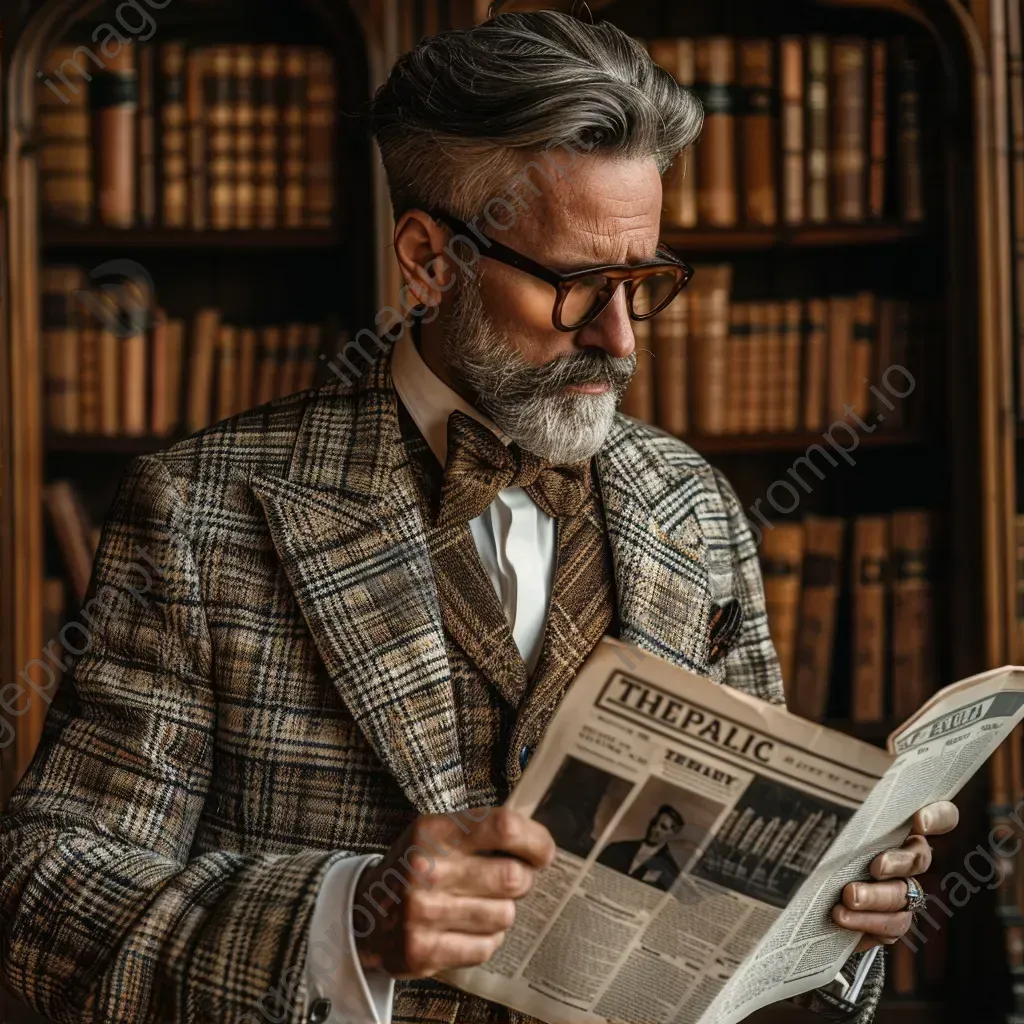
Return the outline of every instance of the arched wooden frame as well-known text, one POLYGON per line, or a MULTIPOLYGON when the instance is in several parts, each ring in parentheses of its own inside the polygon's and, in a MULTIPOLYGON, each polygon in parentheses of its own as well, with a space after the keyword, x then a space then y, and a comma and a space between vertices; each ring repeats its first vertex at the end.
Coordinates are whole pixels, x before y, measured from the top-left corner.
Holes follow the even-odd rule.
MULTIPOLYGON (((2 688, 11 684, 51 638, 43 636, 42 589, 44 574, 44 530, 42 500, 44 457, 39 295, 40 250, 38 177, 34 151, 36 72, 48 48, 75 22, 100 5, 103 0, 48 0, 28 21, 18 39, 4 77, 3 111, 5 128, 2 165, 5 208, 0 215, 0 231, 6 260, 0 295, 0 500, 0 694, 20 709, 26 698, 2 688)), ((383 80, 400 53, 415 43, 416 12, 422 30, 438 30, 435 0, 352 0, 348 5, 327 0, 302 0, 320 22, 336 52, 354 55, 339 64, 339 76, 363 75, 356 92, 368 97, 383 80)), ((358 315, 370 324, 374 312, 398 294, 397 271, 390 248, 394 226, 378 150, 370 146, 364 179, 372 191, 372 223, 345 240, 352 267, 365 268, 357 294, 378 296, 374 307, 368 298, 358 315)), ((0 750, 0 806, 22 772, 35 747, 44 710, 41 698, 28 691, 37 707, 12 721, 18 739, 0 750)))

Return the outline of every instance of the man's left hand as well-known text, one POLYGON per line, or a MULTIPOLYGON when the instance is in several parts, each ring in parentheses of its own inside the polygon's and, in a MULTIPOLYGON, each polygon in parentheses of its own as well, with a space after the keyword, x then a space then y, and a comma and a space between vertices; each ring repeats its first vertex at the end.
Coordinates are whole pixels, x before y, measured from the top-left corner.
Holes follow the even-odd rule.
POLYGON ((842 894, 842 902, 832 910, 833 922, 847 930, 864 933, 855 951, 862 952, 878 945, 895 943, 910 929, 913 914, 905 909, 907 900, 907 878, 925 873, 931 865, 932 851, 925 837, 947 833, 956 827, 959 819, 958 809, 951 802, 940 802, 923 807, 914 816, 910 835, 902 847, 879 854, 871 863, 869 872, 873 880, 847 883, 842 894))

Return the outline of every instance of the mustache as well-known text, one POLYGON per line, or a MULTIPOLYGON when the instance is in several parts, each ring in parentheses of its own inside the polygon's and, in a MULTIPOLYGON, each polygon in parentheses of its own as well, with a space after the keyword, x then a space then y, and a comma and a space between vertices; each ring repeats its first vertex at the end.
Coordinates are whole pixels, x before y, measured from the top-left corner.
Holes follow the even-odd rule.
POLYGON ((543 366, 531 368, 534 379, 532 391, 545 395, 555 395, 568 386, 606 384, 615 392, 623 392, 636 371, 636 352, 627 357, 614 357, 599 349, 590 349, 561 357, 543 366))

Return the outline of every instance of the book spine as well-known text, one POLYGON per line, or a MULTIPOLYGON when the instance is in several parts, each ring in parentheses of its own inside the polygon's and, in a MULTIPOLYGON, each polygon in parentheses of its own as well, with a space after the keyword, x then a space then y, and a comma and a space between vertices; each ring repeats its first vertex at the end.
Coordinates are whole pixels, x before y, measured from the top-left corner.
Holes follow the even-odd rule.
POLYGON ((652 337, 652 320, 632 321, 637 356, 635 373, 628 386, 620 407, 623 414, 646 423, 655 423, 654 369, 652 363, 651 349, 652 337))
POLYGON ((878 722, 885 718, 885 683, 887 659, 886 640, 886 588, 888 572, 889 522, 886 517, 865 516, 855 520, 853 527, 852 580, 852 647, 853 651, 851 716, 854 722, 878 722))
POLYGON ((918 984, 916 964, 916 952, 908 945, 898 941, 892 948, 892 991, 894 995, 903 998, 912 996, 916 993, 918 984))
POLYGON ((763 429, 769 432, 780 432, 783 428, 783 410, 785 379, 783 322, 783 310, 781 302, 770 302, 765 304, 765 372, 763 390, 763 429))
POLYGON ((220 311, 215 309, 202 309, 196 315, 189 361, 189 374, 187 394, 187 428, 191 433, 201 430, 210 424, 213 405, 213 383, 217 344, 220 322, 220 311))
POLYGON ((85 226, 91 222, 93 215, 93 147, 88 85, 75 59, 75 47, 65 46, 49 50, 44 68, 54 76, 42 72, 36 87, 38 134, 40 145, 38 159, 41 206, 43 218, 85 226))
POLYGON ((911 56, 905 39, 898 39, 895 44, 897 53, 898 119, 897 123, 900 212, 902 220, 909 223, 923 222, 925 216, 923 196, 920 127, 920 96, 918 82, 918 62, 911 56))
POLYGON ((717 227, 733 227, 738 221, 735 112, 736 108, 734 43, 732 39, 718 37, 697 41, 695 51, 696 92, 704 107, 705 115, 700 143, 697 148, 698 166, 698 209, 700 222, 717 227))
POLYGON ((238 377, 238 349, 239 339, 237 327, 222 324, 219 329, 217 340, 217 358, 216 375, 217 379, 215 421, 224 420, 233 415, 236 409, 238 377))
POLYGON ((263 405, 273 400, 278 394, 279 363, 282 344, 281 328, 274 326, 269 326, 262 329, 260 339, 259 367, 256 400, 257 405, 263 405))
POLYGON ((258 57, 257 107, 256 224, 260 229, 273 229, 281 221, 281 104, 279 98, 281 78, 281 49, 275 45, 260 46, 258 57))
POLYGON ((116 56, 109 58, 105 70, 94 75, 89 92, 95 131, 97 178, 97 210, 100 223, 117 228, 131 228, 135 222, 136 125, 138 106, 138 81, 136 67, 136 44, 129 43, 121 47, 116 56))
POLYGON ((335 202, 335 111, 337 103, 337 93, 332 56, 324 50, 315 50, 310 54, 309 65, 308 127, 307 147, 308 167, 307 196, 307 225, 316 228, 330 228, 334 222, 335 202))
MULTIPOLYGON (((689 228, 695 227, 698 221, 696 179, 693 149, 679 153, 672 167, 663 177, 663 206, 666 220, 680 227, 689 228)), ((693 89, 695 80, 695 55, 694 40, 687 38, 652 40, 650 51, 653 60, 671 74, 679 85, 687 89, 693 89)))
POLYGON ((867 41, 860 39, 846 39, 833 42, 831 52, 834 95, 833 120, 833 176, 834 214, 836 220, 853 223, 863 222, 865 218, 866 160, 866 118, 865 114, 867 55, 867 41))
POLYGON ((800 426, 801 404, 800 399, 803 316, 803 304, 798 300, 790 300, 784 304, 783 319, 783 377, 782 430, 789 432, 797 432, 800 426))
POLYGON ((761 561, 767 612, 771 637, 779 659, 788 704, 792 704, 792 689, 795 677, 796 649, 799 620, 804 539, 803 525, 794 523, 779 523, 771 530, 765 531, 759 552, 761 561))
POLYGON ((850 384, 852 362, 853 300, 843 297, 833 297, 828 300, 828 356, 826 420, 841 419, 844 415, 844 406, 849 404, 851 391, 850 384))
POLYGON ((49 514, 76 600, 80 602, 84 601, 90 580, 94 554, 90 536, 90 525, 74 487, 67 480, 59 480, 46 485, 43 491, 44 503, 49 514))
POLYGON ((109 328, 101 327, 98 332, 100 409, 100 431, 105 436, 116 436, 120 433, 121 413, 121 373, 120 369, 121 355, 120 339, 109 328))
POLYGON ((79 392, 80 428, 83 433, 94 435, 100 433, 100 400, 99 329, 94 320, 84 316, 81 321, 79 363, 79 392))
POLYGON ((744 411, 747 404, 749 385, 749 354, 751 335, 751 323, 750 304, 743 302, 732 301, 729 310, 729 333, 727 343, 727 394, 724 432, 729 435, 739 435, 745 432, 745 420, 744 411))
POLYGON ((236 411, 241 412, 247 410, 256 404, 256 398, 255 394, 258 352, 258 334, 254 328, 243 328, 239 333, 239 361, 238 384, 236 400, 236 411))
POLYGON ((283 129, 283 176, 282 187, 284 226, 294 228, 304 226, 307 208, 307 126, 308 82, 306 65, 307 51, 297 47, 285 48, 283 65, 285 85, 281 118, 283 129))
POLYGON ((202 48, 188 52, 186 60, 186 103, 188 130, 188 186, 189 226, 196 231, 205 231, 209 223, 207 183, 207 135, 208 131, 205 89, 206 69, 210 51, 202 48))
POLYGON ((300 323, 287 324, 284 334, 284 347, 279 379, 279 393, 283 396, 293 394, 297 389, 297 382, 301 368, 305 338, 305 325, 300 323))
POLYGON ((663 429, 677 436, 684 436, 688 427, 686 400, 687 348, 689 297, 684 291, 657 316, 651 320, 651 345, 657 370, 656 385, 657 424, 663 429))
POLYGON ((815 223, 825 223, 829 217, 829 91, 828 83, 829 43, 826 38, 819 36, 808 37, 806 46, 807 62, 806 93, 807 112, 806 195, 808 220, 815 223))
POLYGON ((705 434, 718 435, 725 433, 725 411, 727 400, 727 377, 726 350, 729 328, 729 300, 732 278, 732 265, 723 264, 704 267, 699 273, 702 278, 701 286, 690 292, 691 314, 694 318, 694 339, 699 370, 694 390, 694 416, 696 429, 705 434))
POLYGON ((209 51, 206 73, 204 77, 204 91, 208 125, 207 134, 208 157, 207 162, 209 224, 215 230, 228 230, 235 226, 236 187, 235 134, 235 62, 232 46, 220 46, 209 51))
POLYGON ((742 92, 742 108, 741 123, 744 217, 747 223, 762 226, 774 226, 777 220, 776 152, 777 88, 775 80, 773 43, 768 40, 750 40, 739 43, 739 82, 742 92))
POLYGON ((168 369, 167 317, 165 310, 156 310, 151 331, 150 368, 149 430, 153 436, 165 436, 170 430, 169 389, 167 379, 168 369))
MULTIPOLYGON (((238 229, 247 230, 255 228, 257 219, 257 76, 256 48, 246 45, 235 46, 235 60, 234 77, 236 89, 235 102, 235 225, 238 229)), ((331 176, 333 184, 333 170, 331 176)))
POLYGON ((892 599, 892 650, 893 714, 902 720, 914 713, 934 691, 933 652, 933 601, 930 566, 933 528, 931 515, 926 511, 902 510, 893 513, 891 520, 891 539, 893 566, 892 599))
POLYGON ((798 638, 792 712, 814 721, 823 720, 827 709, 832 666, 837 607, 841 576, 842 555, 846 524, 844 520, 809 517, 805 523, 805 540, 800 623, 798 638))
POLYGON ((886 182, 887 166, 886 159, 888 123, 887 116, 887 47, 884 40, 874 40, 871 45, 870 90, 869 161, 867 214, 870 219, 877 220, 884 218, 886 203, 886 182))
POLYGON ((189 219, 189 126, 185 101, 186 93, 185 81, 186 51, 183 43, 173 42, 160 46, 161 80, 161 105, 160 109, 161 189, 162 222, 165 227, 181 229, 187 226, 189 219))
POLYGON ((793 225, 803 223, 805 216, 805 125, 804 102, 804 48, 802 38, 786 37, 780 43, 781 85, 782 206, 782 217, 785 223, 793 225))
POLYGON ((141 227, 152 228, 157 222, 157 166, 155 92, 156 84, 156 51, 152 46, 140 44, 138 48, 138 94, 139 98, 138 119, 138 222, 141 227))
POLYGON ((876 301, 873 293, 861 292, 855 297, 853 305, 853 328, 851 370, 849 401, 855 414, 862 419, 870 415, 872 395, 870 389, 870 379, 874 364, 876 344, 877 322, 876 301))
MULTIPOLYGON (((911 342, 912 311, 910 302, 903 300, 894 300, 892 304, 891 345, 890 359, 882 369, 877 379, 881 380, 885 370, 892 366, 908 366, 911 342)), ((901 429, 909 426, 907 402, 890 395, 884 404, 880 397, 872 392, 879 403, 878 415, 884 415, 884 420, 877 420, 890 429, 901 429)), ((885 388, 877 387, 878 391, 885 395, 885 388)))
POLYGON ((185 323, 178 319, 169 319, 166 326, 167 363, 166 384, 167 388, 166 403, 168 414, 166 433, 173 433, 178 430, 182 421, 183 387, 185 348, 185 323))
POLYGON ((320 324, 308 324, 306 330, 306 335, 303 358, 297 382, 297 390, 304 391, 312 389, 314 385, 318 359, 323 344, 324 330, 320 324))
POLYGON ((806 304, 807 318, 804 333, 805 340, 803 366, 803 426, 806 431, 817 431, 825 425, 826 392, 826 380, 828 360, 828 301, 820 299, 811 299, 806 304))
POLYGON ((80 431, 79 355, 80 351, 79 341, 81 318, 76 294, 85 287, 85 274, 79 267, 44 267, 41 273, 41 322, 44 353, 47 424, 51 430, 63 433, 76 433, 80 431))
POLYGON ((766 425, 765 421, 766 405, 765 384, 768 367, 768 317, 767 304, 757 302, 749 304, 749 336, 746 372, 747 383, 742 420, 743 432, 747 434, 755 434, 764 430, 766 425))

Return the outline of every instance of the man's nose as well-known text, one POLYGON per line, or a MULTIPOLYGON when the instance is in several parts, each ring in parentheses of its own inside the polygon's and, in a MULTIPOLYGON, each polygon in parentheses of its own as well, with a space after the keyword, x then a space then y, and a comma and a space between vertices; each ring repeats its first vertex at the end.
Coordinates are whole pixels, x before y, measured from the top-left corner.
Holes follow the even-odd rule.
POLYGON ((622 284, 616 291, 612 299, 602 312, 590 323, 581 329, 577 337, 577 344, 583 347, 594 347, 602 349, 611 356, 617 358, 627 357, 634 351, 635 343, 626 295, 626 285, 622 284))

